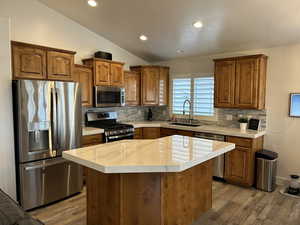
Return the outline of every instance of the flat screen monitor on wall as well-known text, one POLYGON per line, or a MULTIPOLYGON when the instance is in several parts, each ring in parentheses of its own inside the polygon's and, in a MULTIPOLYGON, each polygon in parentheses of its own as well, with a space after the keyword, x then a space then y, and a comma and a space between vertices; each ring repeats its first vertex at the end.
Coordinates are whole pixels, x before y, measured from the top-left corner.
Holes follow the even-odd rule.
POLYGON ((290 116, 293 117, 300 117, 300 93, 294 93, 290 94, 290 116))

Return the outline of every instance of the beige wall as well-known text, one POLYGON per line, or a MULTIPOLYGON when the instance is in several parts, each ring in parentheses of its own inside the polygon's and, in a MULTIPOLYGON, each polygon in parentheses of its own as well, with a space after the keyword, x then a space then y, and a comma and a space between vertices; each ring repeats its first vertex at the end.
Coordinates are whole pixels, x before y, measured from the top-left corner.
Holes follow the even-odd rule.
MULTIPOLYGON (((95 52, 99 50, 111 52, 114 60, 125 62, 128 69, 128 65, 144 64, 148 63, 102 37, 88 30, 82 26, 53 10, 47 7, 36 0, 9 0, 4 1, 0 1, 0 17, 11 17, 11 36, 12 40, 20 41, 60 48, 77 51, 77 55, 75 57, 76 63, 81 63, 82 58, 90 57, 95 52)), ((72 6, 70 0, 70 8, 72 6)))
POLYGON ((13 132, 12 103, 11 79, 10 54, 10 48, 9 23, 9 19, 0 19, 0 81, 0 101, 1 105, 0 116, 1 120, 0 131, 0 144, 1 142, 0 151, 0 188, 14 198, 16 197, 15 178, 14 148, 13 132))
POLYGON ((174 60, 166 62, 160 62, 159 64, 170 66, 172 74, 191 73, 209 73, 213 74, 214 68, 212 59, 233 56, 254 54, 259 53, 263 53, 269 56, 267 76, 267 94, 266 98, 267 120, 267 134, 265 138, 265 148, 278 152, 280 158, 278 176, 287 178, 289 174, 293 173, 300 174, 300 119, 288 117, 289 99, 289 94, 292 92, 300 92, 300 44, 273 48, 222 54, 204 57, 193 57, 174 60))

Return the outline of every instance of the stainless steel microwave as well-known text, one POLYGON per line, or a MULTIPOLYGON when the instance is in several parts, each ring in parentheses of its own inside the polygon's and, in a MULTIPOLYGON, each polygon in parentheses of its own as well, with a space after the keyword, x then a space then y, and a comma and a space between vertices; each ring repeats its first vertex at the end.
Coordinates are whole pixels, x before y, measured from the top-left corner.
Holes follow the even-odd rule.
POLYGON ((95 106, 98 107, 116 107, 125 106, 125 88, 106 86, 96 86, 95 89, 95 106))

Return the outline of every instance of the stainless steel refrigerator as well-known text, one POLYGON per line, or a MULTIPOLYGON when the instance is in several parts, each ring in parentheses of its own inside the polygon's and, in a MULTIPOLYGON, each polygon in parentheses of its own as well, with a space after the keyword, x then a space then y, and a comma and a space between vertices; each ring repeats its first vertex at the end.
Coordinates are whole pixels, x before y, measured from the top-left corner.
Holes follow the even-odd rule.
POLYGON ((13 93, 15 140, 15 147, 17 179, 17 193, 18 199, 22 207, 27 210, 48 204, 65 198, 81 191, 83 185, 82 178, 82 168, 78 165, 66 160, 62 158, 62 152, 72 149, 80 147, 82 131, 81 124, 81 98, 79 84, 75 82, 41 81, 34 80, 19 80, 13 82, 13 93))

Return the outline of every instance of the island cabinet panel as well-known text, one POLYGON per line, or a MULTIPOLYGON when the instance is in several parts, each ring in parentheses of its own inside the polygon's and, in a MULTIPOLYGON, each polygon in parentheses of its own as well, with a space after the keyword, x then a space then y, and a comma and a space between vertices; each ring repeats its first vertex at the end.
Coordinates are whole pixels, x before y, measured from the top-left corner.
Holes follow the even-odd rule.
POLYGON ((134 139, 143 139, 143 128, 136 128, 134 132, 134 139))
POLYGON ((69 81, 73 81, 74 80, 73 76, 74 62, 74 55, 70 54, 53 51, 48 51, 47 54, 47 65, 48 79, 55 80, 69 81))
POLYGON ((139 173, 117 174, 104 174, 88 168, 87 177, 87 225, 190 225, 194 222, 204 213, 212 208, 212 161, 210 160, 182 172, 176 173, 139 173))
POLYGON ((237 184, 243 186, 250 187, 254 184, 255 176, 255 152, 263 148, 263 137, 252 139, 233 137, 227 137, 227 142, 236 143, 236 148, 232 151, 225 154, 225 180, 230 183, 237 184))
POLYGON ((215 59, 215 107, 220 107, 248 109, 264 109, 265 107, 266 74, 267 56, 263 55, 253 55, 249 56, 245 56, 232 58, 222 59, 215 59))
POLYGON ((147 128, 143 128, 143 139, 153 139, 160 138, 160 128, 152 127, 145 127, 147 128))
POLYGON ((86 107, 90 107, 93 106, 93 78, 92 69, 89 67, 81 65, 75 65, 74 73, 75 81, 79 82, 81 86, 81 91, 82 105, 86 107))
POLYGON ((231 107, 234 105, 235 87, 235 61, 233 60, 225 60, 223 61, 217 61, 215 64, 215 107, 231 107))
POLYGON ((141 88, 140 77, 141 79, 140 73, 135 72, 131 71, 125 71, 124 74, 124 80, 125 91, 126 105, 129 106, 135 106, 140 105, 140 86, 141 88))
POLYGON ((12 47, 13 71, 13 78, 16 79, 45 79, 47 78, 47 74, 46 69, 47 68, 46 61, 46 52, 45 50, 37 49, 32 47, 20 46, 13 45, 12 47))

